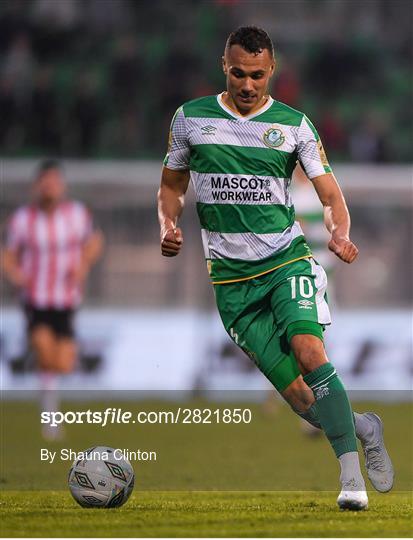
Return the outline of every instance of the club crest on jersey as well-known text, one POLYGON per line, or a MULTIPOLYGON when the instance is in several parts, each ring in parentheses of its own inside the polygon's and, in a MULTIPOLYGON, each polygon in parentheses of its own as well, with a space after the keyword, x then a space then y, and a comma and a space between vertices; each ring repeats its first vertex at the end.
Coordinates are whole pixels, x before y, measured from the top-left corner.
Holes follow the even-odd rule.
POLYGON ((270 128, 264 133, 263 137, 263 141, 265 145, 271 148, 276 148, 282 145, 285 141, 285 137, 281 130, 277 128, 270 128))

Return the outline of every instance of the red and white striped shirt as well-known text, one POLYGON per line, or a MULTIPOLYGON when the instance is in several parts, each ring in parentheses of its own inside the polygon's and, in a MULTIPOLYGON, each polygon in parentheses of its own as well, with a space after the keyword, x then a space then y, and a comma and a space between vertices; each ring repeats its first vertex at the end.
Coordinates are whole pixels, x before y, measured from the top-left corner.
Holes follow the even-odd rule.
POLYGON ((63 201, 52 212, 47 213, 35 205, 20 207, 15 211, 10 220, 8 228, 7 243, 8 248, 17 252, 20 266, 27 279, 27 285, 23 292, 23 298, 26 303, 38 309, 61 309, 74 308, 81 302, 82 296, 81 288, 73 276, 80 265, 83 245, 92 232, 92 220, 89 212, 82 203, 75 201, 63 201))

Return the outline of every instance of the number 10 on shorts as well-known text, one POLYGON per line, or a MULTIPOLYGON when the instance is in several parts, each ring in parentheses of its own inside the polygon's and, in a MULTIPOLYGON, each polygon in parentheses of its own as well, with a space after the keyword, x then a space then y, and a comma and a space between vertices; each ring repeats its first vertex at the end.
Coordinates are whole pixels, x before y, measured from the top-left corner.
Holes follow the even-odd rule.
POLYGON ((298 288, 299 296, 303 298, 310 298, 314 295, 314 290, 312 282, 310 278, 306 276, 294 276, 287 278, 290 282, 291 286, 291 298, 296 300, 297 296, 297 282, 298 284, 298 288))

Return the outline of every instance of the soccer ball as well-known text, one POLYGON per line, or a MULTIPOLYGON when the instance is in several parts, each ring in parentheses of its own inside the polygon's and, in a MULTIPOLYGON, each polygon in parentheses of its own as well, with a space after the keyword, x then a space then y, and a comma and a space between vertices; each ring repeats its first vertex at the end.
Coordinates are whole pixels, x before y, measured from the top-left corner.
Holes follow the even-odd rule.
POLYGON ((104 507, 109 508, 120 507, 127 501, 131 494, 134 486, 134 472, 130 463, 122 454, 121 450, 103 446, 96 446, 78 454, 79 459, 75 460, 69 472, 68 481, 70 491, 75 500, 83 507, 104 507))

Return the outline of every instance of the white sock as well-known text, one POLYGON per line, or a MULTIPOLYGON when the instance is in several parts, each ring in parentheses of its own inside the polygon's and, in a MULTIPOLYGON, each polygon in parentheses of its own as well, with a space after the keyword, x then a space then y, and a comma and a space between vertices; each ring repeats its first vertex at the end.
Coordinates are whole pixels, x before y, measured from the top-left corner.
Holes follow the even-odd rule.
POLYGON ((340 480, 341 484, 349 484, 345 488, 349 490, 360 491, 365 490, 365 485, 363 477, 361 473, 358 452, 348 452, 340 456, 339 459, 341 469, 340 480))
POLYGON ((58 384, 58 377, 55 373, 47 372, 41 372, 40 375, 40 406, 42 411, 48 411, 53 412, 57 411, 59 407, 58 384))
POLYGON ((362 414, 354 412, 354 416, 355 426, 356 435, 361 441, 366 442, 373 436, 374 431, 374 427, 372 422, 362 414))

